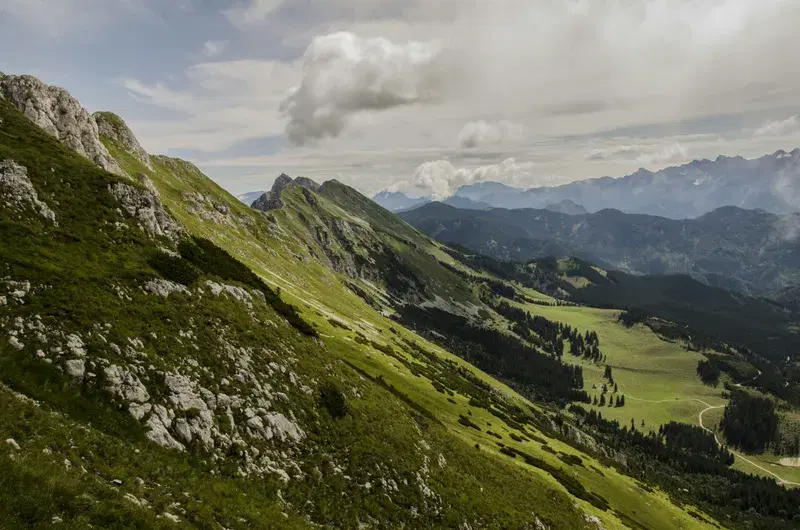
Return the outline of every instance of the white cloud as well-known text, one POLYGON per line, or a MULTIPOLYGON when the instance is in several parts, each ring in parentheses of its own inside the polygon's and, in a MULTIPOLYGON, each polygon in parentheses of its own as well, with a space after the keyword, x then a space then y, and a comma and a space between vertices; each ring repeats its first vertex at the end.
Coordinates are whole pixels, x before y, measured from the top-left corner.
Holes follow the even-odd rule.
POLYGON ((785 136, 800 132, 800 121, 797 114, 786 119, 766 122, 760 127, 754 131, 754 136, 785 136))
POLYGON ((591 151, 587 156, 587 160, 596 161, 624 159, 633 160, 640 164, 648 166, 653 165, 660 165, 685 162, 688 158, 688 149, 679 143, 675 143, 664 145, 617 145, 609 147, 597 148, 591 151))
POLYGON ((202 55, 207 58, 215 58, 220 56, 224 52, 227 47, 229 43, 228 41, 206 41, 203 46, 202 55))
POLYGON ((665 146, 653 152, 646 152, 637 157, 637 162, 647 165, 679 164, 688 161, 688 150, 680 144, 676 143, 674 144, 665 146))
POLYGON ((414 172, 411 185, 417 189, 438 199, 449 197, 461 186, 487 180, 516 183, 530 177, 530 170, 534 164, 529 162, 517 163, 514 158, 509 158, 498 164, 478 167, 470 169, 466 168, 456 168, 449 160, 439 160, 422 163, 414 172))
POLYGON ((339 32, 314 39, 303 57, 303 77, 300 85, 291 91, 281 105, 281 111, 290 119, 285 132, 292 142, 301 145, 327 137, 336 137, 341 133, 351 115, 364 110, 381 110, 433 100, 438 93, 435 61, 439 48, 435 43, 413 42, 397 45, 383 38, 363 39, 351 33, 339 32))
POLYGON ((501 144, 506 141, 519 142, 523 137, 523 126, 504 120, 494 123, 488 123, 483 120, 468 122, 459 133, 458 141, 460 146, 464 148, 473 148, 491 145, 496 145, 501 144))

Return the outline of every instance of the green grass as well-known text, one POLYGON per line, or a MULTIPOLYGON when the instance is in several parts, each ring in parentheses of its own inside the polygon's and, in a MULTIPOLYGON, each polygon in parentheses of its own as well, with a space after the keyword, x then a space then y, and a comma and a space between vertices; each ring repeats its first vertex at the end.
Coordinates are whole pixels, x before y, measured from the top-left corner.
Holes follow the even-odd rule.
POLYGON ((706 406, 702 402, 712 405, 723 405, 726 401, 721 397, 722 387, 715 388, 704 385, 695 374, 698 361, 704 358, 700 353, 687 351, 679 344, 664 341, 642 324, 627 329, 617 321, 619 311, 579 307, 561 306, 555 307, 530 304, 524 306, 531 314, 543 316, 551 320, 570 324, 583 332, 590 330, 597 332, 600 342, 600 351, 608 357, 605 363, 592 363, 565 353, 564 357, 567 362, 577 363, 584 367, 585 390, 592 396, 600 397, 600 389, 592 390, 592 385, 599 385, 606 381, 603 377, 606 364, 611 366, 613 376, 619 387, 619 393, 625 395, 626 403, 623 408, 594 407, 609 419, 616 419, 625 424, 635 418, 637 428, 641 428, 641 420, 645 419, 647 428, 652 430, 669 421, 679 421, 697 425, 697 416, 706 406))

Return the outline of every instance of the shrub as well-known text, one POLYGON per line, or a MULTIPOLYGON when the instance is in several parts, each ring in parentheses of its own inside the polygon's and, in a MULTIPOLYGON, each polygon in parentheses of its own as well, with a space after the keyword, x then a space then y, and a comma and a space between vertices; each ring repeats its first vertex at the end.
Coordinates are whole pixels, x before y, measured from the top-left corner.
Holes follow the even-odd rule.
POLYGON ((349 407, 344 394, 333 382, 326 382, 320 389, 318 400, 319 407, 327 410, 334 419, 338 419, 347 415, 349 411, 349 407))
POLYGON ((193 264, 186 260, 177 257, 171 256, 163 252, 157 252, 148 260, 148 264, 162 276, 166 279, 175 282, 188 286, 195 282, 200 276, 200 272, 193 264))

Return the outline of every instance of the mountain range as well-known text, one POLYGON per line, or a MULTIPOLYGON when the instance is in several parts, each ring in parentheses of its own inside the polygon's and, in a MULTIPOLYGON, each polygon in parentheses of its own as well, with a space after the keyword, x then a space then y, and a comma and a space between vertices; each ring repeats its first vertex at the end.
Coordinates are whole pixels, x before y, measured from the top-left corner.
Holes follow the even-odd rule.
MULTIPOLYGON (((720 156, 713 160, 704 159, 654 172, 644 169, 620 178, 605 177, 582 180, 560 186, 522 189, 495 182, 482 182, 460 187, 453 196, 499 208, 515 209, 524 208, 550 209, 551 205, 568 200, 593 213, 605 209, 616 209, 624 212, 654 215, 675 219, 694 218, 724 206, 734 206, 744 209, 759 209, 779 214, 796 212, 800 206, 800 148, 789 152, 780 150, 756 159, 720 156)), ((388 205, 390 210, 408 209, 422 204, 418 201, 410 204, 399 192, 392 195, 392 203, 388 205), (404 208, 394 208, 394 204, 405 204, 404 208)), ((376 202, 382 203, 382 196, 376 196, 376 202)))
POLYGON ((800 284, 800 214, 777 215, 760 210, 746 210, 731 206, 719 208, 696 219, 677 220, 649 215, 623 213, 618 210, 606 209, 593 214, 572 215, 537 209, 507 209, 471 210, 457 209, 441 203, 431 203, 399 215, 418 229, 444 242, 455 243, 498 258, 523 261, 548 256, 578 256, 603 266, 637 274, 688 274, 710 285, 715 285, 750 294, 778 295, 800 284))

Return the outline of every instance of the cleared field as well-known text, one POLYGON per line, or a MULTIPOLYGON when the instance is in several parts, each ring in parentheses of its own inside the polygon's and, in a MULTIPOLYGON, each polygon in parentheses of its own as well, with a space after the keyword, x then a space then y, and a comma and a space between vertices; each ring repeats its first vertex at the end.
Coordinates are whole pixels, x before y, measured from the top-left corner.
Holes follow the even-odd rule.
MULTIPOLYGON (((627 329, 618 322, 619 311, 569 306, 545 306, 537 304, 519 304, 531 313, 576 327, 582 332, 596 331, 600 340, 600 351, 608 357, 605 363, 594 363, 565 354, 565 360, 583 366, 585 386, 590 395, 600 397, 602 384, 608 381, 603 377, 606 364, 610 366, 620 394, 625 396, 625 406, 620 408, 585 405, 602 413, 604 417, 630 425, 631 419, 638 430, 655 430, 662 424, 673 421, 703 426, 715 431, 722 415, 722 408, 728 401, 722 397, 722 386, 714 388, 702 384, 696 374, 696 365, 704 357, 696 352, 687 351, 680 345, 662 340, 647 327, 640 324, 627 329)), ((734 468, 752 474, 773 478, 784 483, 788 487, 798 487, 800 483, 800 467, 789 467, 778 464, 780 457, 767 453, 760 455, 745 455, 737 453, 734 468)))
POLYGON ((618 323, 619 311, 579 307, 529 304, 524 306, 531 314, 543 316, 551 320, 569 324, 583 332, 594 331, 598 334, 601 352, 608 357, 605 363, 592 363, 565 353, 565 361, 583 366, 584 372, 585 388, 590 395, 600 397, 600 386, 606 381, 603 377, 606 364, 610 366, 620 394, 625 396, 625 407, 594 407, 606 417, 628 424, 633 419, 637 428, 642 428, 641 421, 645 420, 645 428, 651 430, 671 420, 697 424, 699 413, 709 405, 724 405, 726 401, 721 396, 721 390, 705 386, 696 375, 697 362, 703 358, 699 353, 686 351, 680 345, 663 341, 648 328, 640 324, 628 329, 618 323))

